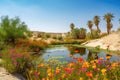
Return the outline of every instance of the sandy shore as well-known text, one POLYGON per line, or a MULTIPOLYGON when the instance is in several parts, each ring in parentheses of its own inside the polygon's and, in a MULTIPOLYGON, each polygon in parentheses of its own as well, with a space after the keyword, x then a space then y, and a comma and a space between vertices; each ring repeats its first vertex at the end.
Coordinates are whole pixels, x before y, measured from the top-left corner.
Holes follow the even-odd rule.
MULTIPOLYGON (((19 74, 14 74, 14 75, 9 73, 4 69, 6 68, 0 67, 0 80, 25 80, 23 76, 19 74)), ((2 61, 0 58, 0 65, 2 61)))
POLYGON ((85 46, 93 47, 100 46, 100 48, 105 49, 107 49, 107 46, 109 46, 109 49, 115 51, 120 51, 120 32, 115 32, 111 34, 102 38, 93 40, 83 43, 85 46))
POLYGON ((17 74, 13 75, 9 73, 2 67, 0 67, 0 80, 25 80, 21 75, 17 74))

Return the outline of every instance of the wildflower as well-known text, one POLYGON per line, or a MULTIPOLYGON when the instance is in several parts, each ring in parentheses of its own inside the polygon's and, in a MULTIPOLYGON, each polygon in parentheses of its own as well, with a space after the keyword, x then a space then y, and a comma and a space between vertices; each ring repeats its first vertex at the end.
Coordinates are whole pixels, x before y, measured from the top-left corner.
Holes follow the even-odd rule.
POLYGON ((83 78, 81 76, 79 80, 83 80, 83 78))
POLYGON ((43 62, 42 64, 41 62, 37 67, 39 68, 44 66, 43 62))
POLYGON ((88 62, 84 62, 82 67, 84 67, 88 68, 89 67, 89 63, 88 62))
POLYGON ((92 64, 96 62, 93 60, 90 61, 91 65, 92 64))
POLYGON ((12 63, 15 65, 16 67, 18 64, 16 61, 12 63))
POLYGON ((52 72, 49 72, 48 75, 49 78, 52 78, 53 76, 52 72))
POLYGON ((50 67, 47 71, 47 73, 52 72, 52 69, 50 67))
POLYGON ((62 74, 61 78, 63 79, 66 78, 66 74, 62 74))
POLYGON ((90 72, 88 72, 87 71, 86 76, 91 77, 92 77, 92 73, 90 72))
POLYGON ((81 62, 79 63, 83 62, 83 58, 78 58, 78 62, 81 62))
POLYGON ((107 69, 108 71, 111 70, 112 66, 107 66, 107 69))
POLYGON ((107 49, 109 49, 110 45, 107 45, 107 49))
POLYGON ((117 67, 118 65, 119 64, 115 62, 110 65, 113 67, 117 67))
POLYGON ((58 74, 60 73, 60 70, 57 66, 55 73, 58 74))
POLYGON ((74 63, 70 63, 66 66, 70 67, 74 66, 74 63))
POLYGON ((95 63, 92 67, 94 70, 96 67, 95 63))
POLYGON ((73 72, 73 68, 64 68, 64 70, 65 70, 67 74, 71 74, 73 72))
POLYGON ((85 68, 80 68, 79 67, 78 72, 86 72, 87 69, 85 68))
POLYGON ((107 70, 105 68, 101 70, 102 74, 105 74, 107 70))
POLYGON ((106 56, 106 59, 110 59, 112 57, 110 56, 106 56))
POLYGON ((94 68, 95 71, 101 70, 98 68, 94 68))

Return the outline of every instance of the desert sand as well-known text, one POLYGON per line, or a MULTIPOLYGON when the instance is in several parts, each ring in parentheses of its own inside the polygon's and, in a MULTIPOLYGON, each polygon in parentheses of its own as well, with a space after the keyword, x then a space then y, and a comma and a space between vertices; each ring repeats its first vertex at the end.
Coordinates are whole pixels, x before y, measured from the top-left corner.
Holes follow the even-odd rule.
POLYGON ((82 43, 86 46, 91 47, 101 46, 99 47, 103 49, 107 49, 108 45, 109 47, 109 49, 115 51, 120 51, 120 32, 114 32, 112 33, 107 36, 103 37, 99 39, 91 40, 84 43, 82 43))

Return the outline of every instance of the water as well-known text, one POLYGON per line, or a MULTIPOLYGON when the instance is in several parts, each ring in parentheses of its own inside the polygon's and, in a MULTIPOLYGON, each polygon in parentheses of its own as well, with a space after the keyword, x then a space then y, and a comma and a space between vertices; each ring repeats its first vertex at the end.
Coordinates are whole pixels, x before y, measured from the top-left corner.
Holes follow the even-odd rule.
POLYGON ((106 56, 111 56, 110 61, 116 61, 120 60, 120 58, 116 56, 105 54, 107 53, 102 52, 96 53, 98 52, 92 52, 85 48, 80 48, 76 47, 78 48, 70 46, 69 47, 61 46, 60 47, 50 48, 49 48, 44 52, 46 53, 42 53, 44 54, 40 57, 43 57, 41 58, 45 60, 51 58, 58 59, 60 61, 74 62, 75 60, 74 61, 73 57, 76 58, 80 58, 80 57, 87 61, 88 60, 93 59, 97 59, 101 57, 104 59, 106 59, 106 56))

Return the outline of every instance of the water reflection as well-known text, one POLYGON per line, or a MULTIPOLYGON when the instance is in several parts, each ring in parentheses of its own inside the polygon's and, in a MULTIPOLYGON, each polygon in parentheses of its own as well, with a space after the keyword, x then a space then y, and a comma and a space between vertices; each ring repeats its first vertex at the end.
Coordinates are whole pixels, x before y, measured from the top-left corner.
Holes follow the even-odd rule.
POLYGON ((80 57, 88 61, 92 59, 97 59, 102 57, 102 58, 106 60, 106 59, 111 61, 115 61, 120 60, 120 58, 116 56, 113 56, 109 54, 107 54, 103 52, 98 52, 100 53, 96 52, 94 52, 87 50, 89 49, 79 47, 67 46, 68 47, 63 46, 54 48, 51 49, 47 49, 46 51, 42 56, 43 59, 47 59, 51 57, 61 56, 65 58, 59 59, 61 61, 65 60, 69 62, 71 62, 76 61, 72 58, 80 58, 80 57))

